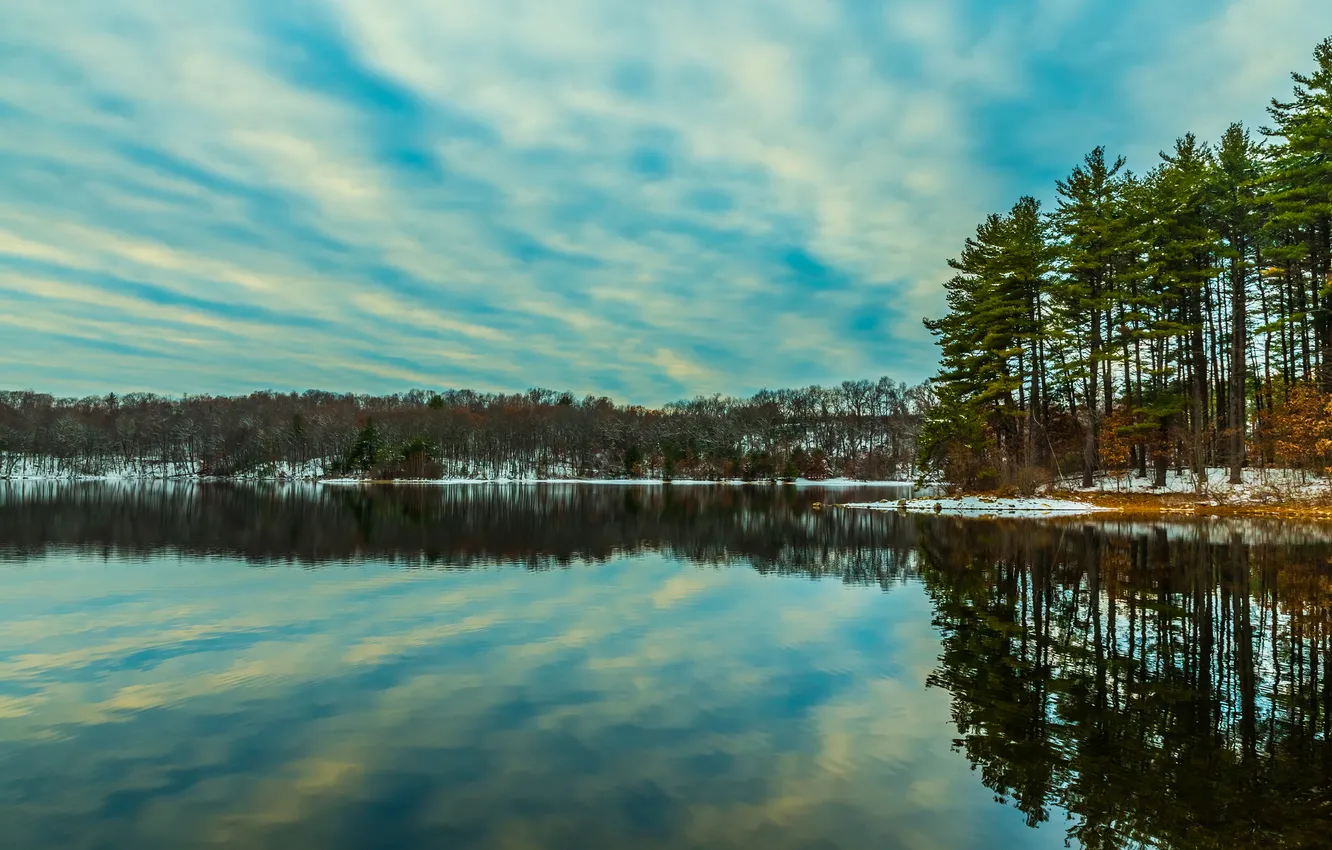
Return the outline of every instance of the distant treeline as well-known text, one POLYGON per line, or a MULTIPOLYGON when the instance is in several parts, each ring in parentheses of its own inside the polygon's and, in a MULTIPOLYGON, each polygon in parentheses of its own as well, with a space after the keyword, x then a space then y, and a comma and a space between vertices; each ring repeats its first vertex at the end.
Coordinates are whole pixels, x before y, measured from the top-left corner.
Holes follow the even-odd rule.
POLYGON ((509 395, 457 390, 370 396, 311 391, 287 394, 262 392, 236 397, 198 396, 170 398, 143 393, 65 400, 30 391, 0 392, 0 476, 141 476, 445 478, 730 478, 753 479, 850 477, 864 479, 898 478, 914 474, 919 426, 933 399, 928 389, 883 378, 877 381, 847 381, 838 386, 760 392, 750 398, 702 397, 657 409, 619 405, 604 397, 584 397, 542 389, 509 395))
POLYGON ((940 398, 921 439, 927 460, 954 481, 971 487, 988 483, 1029 485, 1052 474, 1080 471, 1085 485, 1101 470, 1133 470, 1164 485, 1167 467, 1229 466, 1233 483, 1246 463, 1320 470, 1332 464, 1332 38, 1316 47, 1312 74, 1294 74, 1294 95, 1270 105, 1271 126, 1256 134, 1234 123, 1214 145, 1185 134, 1148 172, 1136 175, 1098 146, 1056 186, 1057 206, 1046 214, 1034 198, 1023 197, 1006 213, 989 216, 950 264, 957 274, 947 286, 948 315, 926 323, 942 345, 941 371, 934 384, 940 398))

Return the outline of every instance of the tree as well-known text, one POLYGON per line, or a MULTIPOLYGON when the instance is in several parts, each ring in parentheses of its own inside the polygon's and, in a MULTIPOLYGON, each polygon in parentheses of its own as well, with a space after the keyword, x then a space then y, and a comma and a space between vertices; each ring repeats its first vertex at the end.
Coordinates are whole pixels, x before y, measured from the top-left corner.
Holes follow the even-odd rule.
POLYGON ((1117 213, 1117 197, 1122 187, 1120 173, 1126 161, 1121 157, 1108 163, 1104 147, 1097 147, 1064 179, 1055 184, 1060 203, 1053 217, 1059 237, 1057 251, 1063 276, 1055 294, 1060 308, 1060 326, 1067 338, 1070 354, 1063 364, 1067 380, 1081 381, 1084 413, 1083 487, 1090 487, 1098 465, 1096 443, 1100 412, 1109 411, 1112 390, 1107 371, 1102 382, 1104 323, 1109 317, 1115 294, 1115 266, 1121 247, 1122 222, 1117 213))
MULTIPOLYGON (((1226 465, 1232 484, 1242 482, 1252 421, 1269 431, 1276 411, 1305 380, 1332 392, 1332 38, 1314 49, 1315 71, 1295 74, 1292 99, 1273 101, 1267 143, 1259 145, 1241 124, 1232 124, 1214 146, 1186 132, 1141 176, 1097 146, 1054 187, 1055 210, 1044 220, 1034 199, 1024 196, 1007 215, 989 215, 950 266, 946 315, 925 321, 940 345, 940 370, 933 383, 940 400, 932 418, 955 417, 962 438, 949 440, 945 421, 930 421, 922 434, 922 460, 975 478, 1013 479, 1015 470, 1035 462, 1056 476, 1068 461, 1080 465, 1082 486, 1090 486, 1107 461, 1099 443, 1113 441, 1113 465, 1130 467, 1145 478, 1150 459, 1156 486, 1165 486, 1169 465, 1191 469, 1200 486, 1209 466, 1226 465), (966 456, 951 464, 949 449, 966 456)), ((1270 439, 1251 460, 1273 461, 1270 439)))
POLYGON ((1226 264, 1231 304, 1230 327, 1230 362, 1227 414, 1230 483, 1240 484, 1245 456, 1248 322, 1248 291, 1251 272, 1262 261, 1259 240, 1260 225, 1257 184, 1262 174, 1261 152, 1242 125, 1236 122, 1228 128, 1218 148, 1212 180, 1212 211, 1215 228, 1222 241, 1220 253, 1226 264))
POLYGON ((1278 141, 1273 151, 1273 166, 1265 181, 1268 188, 1266 199, 1274 206, 1269 228, 1279 238, 1280 248, 1274 253, 1283 265, 1288 286, 1296 291, 1295 307, 1301 332, 1305 377, 1315 377, 1325 391, 1332 387, 1332 198, 1332 36, 1318 44, 1313 54, 1317 66, 1312 74, 1293 73, 1294 95, 1291 101, 1273 100, 1269 110, 1275 126, 1266 132, 1278 141), (1312 347, 1308 338, 1308 330, 1313 329, 1312 347))

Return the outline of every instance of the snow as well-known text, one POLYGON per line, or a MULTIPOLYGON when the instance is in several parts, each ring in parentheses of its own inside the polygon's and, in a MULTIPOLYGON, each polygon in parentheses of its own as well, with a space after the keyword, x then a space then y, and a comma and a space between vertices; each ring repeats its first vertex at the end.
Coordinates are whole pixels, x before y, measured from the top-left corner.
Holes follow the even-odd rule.
POLYGON ((0 454, 0 479, 23 480, 110 480, 165 479, 187 477, 195 474, 194 465, 146 460, 127 463, 111 461, 99 463, 95 466, 81 466, 56 458, 48 457, 38 458, 9 454, 0 454))
MULTIPOLYGON (((206 477, 198 475, 198 462, 178 463, 146 459, 142 460, 98 459, 76 462, 53 457, 34 457, 13 453, 0 452, 0 480, 15 481, 131 481, 202 480, 206 477)), ((360 477, 324 477, 328 466, 324 460, 315 459, 302 463, 275 461, 254 470, 220 478, 238 481, 313 481, 333 485, 363 485, 371 480, 360 477)), ((659 485, 667 483, 658 478, 587 479, 557 468, 554 475, 537 477, 507 476, 448 477, 425 479, 397 479, 395 483, 432 484, 483 484, 592 483, 610 485, 659 485)), ((722 480, 676 478, 669 482, 674 485, 737 484, 793 486, 799 488, 850 488, 854 487, 891 488, 896 491, 929 492, 910 481, 866 481, 844 478, 817 480, 798 479, 794 482, 732 479, 722 480)))
MULTIPOLYGON (((923 490, 914 481, 892 480, 859 480, 839 477, 821 480, 798 479, 794 482, 796 486, 831 487, 859 487, 863 486, 907 488, 915 487, 923 490)), ((927 481, 926 487, 931 486, 927 481)))
MULTIPOLYGON (((53 457, 38 457, 0 452, 0 480, 40 480, 123 481, 203 479, 198 473, 198 462, 176 462, 147 459, 126 460, 115 458, 98 458, 87 461, 75 462, 53 457)), ((278 461, 268 464, 258 470, 225 477, 229 480, 315 480, 324 473, 323 461, 312 460, 305 463, 278 461)))
POLYGON ((848 508, 878 510, 904 510, 910 512, 923 512, 962 516, 1038 516, 1073 515, 1114 510, 1077 501, 1039 498, 1001 498, 968 496, 954 498, 890 500, 868 503, 852 503, 841 506, 848 508))
POLYGON ((1220 504, 1255 504, 1313 500, 1332 497, 1332 481, 1325 477, 1297 470, 1246 468, 1242 470, 1242 482, 1236 486, 1229 483, 1229 470, 1222 468, 1209 468, 1201 478, 1188 471, 1169 470, 1165 487, 1154 488, 1150 470, 1147 478, 1139 478, 1132 474, 1100 477, 1092 488, 1081 488, 1081 478, 1067 478, 1055 485, 1057 491, 1086 492, 1099 492, 1195 495, 1213 500, 1220 504))
MULTIPOLYGON (((668 482, 657 478, 624 478, 602 479, 576 478, 455 478, 397 479, 391 483, 400 484, 453 485, 464 484, 580 484, 652 486, 666 484, 687 486, 698 485, 756 485, 793 486, 799 488, 851 488, 855 487, 904 489, 915 487, 914 482, 885 480, 860 480, 841 478, 818 480, 798 479, 794 482, 774 481, 763 479, 754 480, 732 479, 673 479, 668 482)), ((371 483, 371 479, 355 478, 323 478, 318 483, 326 485, 360 485, 371 483)))

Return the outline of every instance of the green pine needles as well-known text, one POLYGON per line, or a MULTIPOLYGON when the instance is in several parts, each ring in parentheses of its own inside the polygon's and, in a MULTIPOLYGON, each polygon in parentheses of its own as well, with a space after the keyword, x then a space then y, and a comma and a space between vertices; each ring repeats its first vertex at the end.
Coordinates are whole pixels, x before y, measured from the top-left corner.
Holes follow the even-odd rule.
POLYGON ((1234 123, 1214 145, 1185 133, 1148 173, 1138 174, 1098 146, 1055 187, 1055 208, 1045 211, 1034 197, 1022 197, 1007 213, 989 215, 949 264, 956 274, 946 285, 947 314, 925 322, 941 347, 941 367, 933 383, 939 401, 922 428, 922 464, 964 487, 1011 486, 1027 489, 1037 480, 1078 472, 1085 487, 1102 471, 1131 471, 1164 485, 1168 470, 1226 466, 1237 483, 1244 465, 1280 463, 1271 432, 1293 387, 1304 385, 1332 393, 1332 44, 1331 37, 1314 49, 1315 72, 1295 75, 1292 100, 1271 102, 1272 126, 1257 133, 1234 123))

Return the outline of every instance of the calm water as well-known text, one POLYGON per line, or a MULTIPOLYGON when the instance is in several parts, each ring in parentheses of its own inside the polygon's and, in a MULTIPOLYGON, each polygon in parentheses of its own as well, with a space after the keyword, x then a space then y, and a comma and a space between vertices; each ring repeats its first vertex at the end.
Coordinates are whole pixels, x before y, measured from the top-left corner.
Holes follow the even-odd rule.
POLYGON ((1332 847, 1332 629, 1332 545, 1325 530, 1288 524, 978 521, 812 509, 813 501, 879 498, 894 493, 756 488, 584 486, 440 486, 361 489, 206 485, 0 485, 0 846, 19 848, 933 848, 1332 847))

